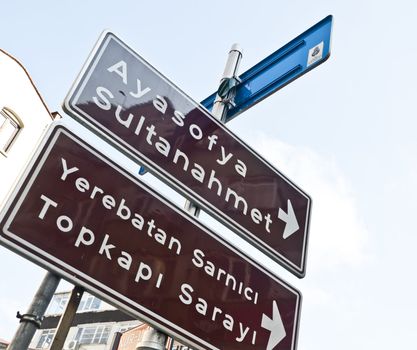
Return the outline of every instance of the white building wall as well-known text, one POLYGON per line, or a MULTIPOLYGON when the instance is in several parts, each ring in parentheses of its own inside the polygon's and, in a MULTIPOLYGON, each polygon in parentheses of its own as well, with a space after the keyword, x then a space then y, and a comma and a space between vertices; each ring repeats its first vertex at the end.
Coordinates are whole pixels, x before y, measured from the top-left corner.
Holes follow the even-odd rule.
POLYGON ((52 121, 51 115, 25 69, 18 61, 0 49, 0 110, 6 107, 14 111, 19 118, 23 121, 24 126, 6 155, 0 152, 0 209, 4 202, 7 194, 11 189, 40 140, 42 135, 46 128, 52 121))

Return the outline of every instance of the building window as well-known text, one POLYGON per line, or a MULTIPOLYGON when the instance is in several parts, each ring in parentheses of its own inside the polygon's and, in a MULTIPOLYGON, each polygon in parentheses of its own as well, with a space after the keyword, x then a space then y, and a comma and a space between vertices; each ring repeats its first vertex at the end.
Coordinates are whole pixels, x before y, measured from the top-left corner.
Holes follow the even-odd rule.
POLYGON ((48 349, 50 346, 52 341, 55 334, 55 329, 46 329, 48 330, 43 330, 36 346, 36 349, 48 349))
POLYGON ((135 325, 130 324, 126 325, 123 324, 119 325, 119 327, 118 332, 123 333, 137 326, 135 325))
MULTIPOLYGON (((63 313, 68 302, 70 297, 70 293, 63 293, 61 294, 55 294, 52 299, 47 310, 46 314, 51 315, 55 315, 63 313)), ((85 293, 82 298, 78 307, 77 312, 82 312, 98 310, 101 305, 101 300, 87 293, 85 293)))
POLYGON ((0 152, 5 155, 6 155, 18 135, 20 131, 24 126, 21 120, 10 108, 4 107, 0 112, 0 152))
POLYGON ((94 296, 85 293, 80 302, 77 312, 81 312, 88 311, 98 310, 101 304, 101 300, 94 296))
POLYGON ((106 344, 108 340, 111 328, 111 326, 105 325, 99 325, 93 326, 83 327, 79 328, 77 333, 75 339, 79 344, 106 344))
POLYGON ((62 314, 64 310, 69 299, 69 294, 67 293, 65 294, 58 294, 54 295, 50 303, 46 313, 47 314, 51 315, 62 314))

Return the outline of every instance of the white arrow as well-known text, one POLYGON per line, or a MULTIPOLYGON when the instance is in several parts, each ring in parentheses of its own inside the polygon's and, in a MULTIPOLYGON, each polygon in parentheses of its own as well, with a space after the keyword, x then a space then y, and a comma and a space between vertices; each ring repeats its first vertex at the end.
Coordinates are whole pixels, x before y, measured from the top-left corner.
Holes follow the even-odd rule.
POLYGON ((280 208, 279 207, 278 218, 280 219, 286 223, 285 230, 284 228, 283 238, 285 239, 287 238, 297 231, 299 228, 298 222, 290 200, 288 198, 287 205, 287 213, 286 213, 280 208))
POLYGON ((271 350, 285 338, 286 332, 279 311, 276 301, 274 299, 273 304, 273 310, 272 319, 267 316, 268 315, 262 314, 262 320, 261 327, 271 331, 266 350, 271 350))

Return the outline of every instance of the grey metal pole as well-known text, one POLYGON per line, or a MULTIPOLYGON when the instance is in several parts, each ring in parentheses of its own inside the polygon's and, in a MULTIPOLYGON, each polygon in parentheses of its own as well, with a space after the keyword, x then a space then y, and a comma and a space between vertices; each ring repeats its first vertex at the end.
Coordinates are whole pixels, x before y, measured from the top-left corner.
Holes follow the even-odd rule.
POLYGON ((10 350, 23 350, 28 349, 30 343, 36 331, 40 326, 45 312, 58 286, 60 279, 58 276, 48 271, 43 280, 28 309, 27 313, 22 315, 18 311, 17 317, 20 318, 20 324, 10 344, 7 349, 10 350))
POLYGON ((148 327, 147 329, 146 329, 142 338, 138 343, 136 347, 137 350, 163 350, 165 349, 165 345, 167 341, 167 336, 166 334, 155 329, 149 326, 148 327))
MULTIPOLYGON (((223 122, 226 115, 226 111, 234 96, 233 81, 237 77, 237 73, 242 56, 242 50, 238 44, 233 44, 229 52, 228 57, 218 90, 218 92, 212 110, 212 115, 222 122, 223 122)), ((167 335, 150 327, 145 332, 142 340, 137 343, 136 350, 163 350, 167 341, 167 335)), ((201 209, 194 203, 188 200, 186 200, 184 208, 192 215, 198 218, 201 209)))
POLYGON ((79 286, 74 286, 64 312, 61 316, 54 338, 51 344, 50 350, 62 350, 67 336, 72 323, 84 292, 83 288, 79 286))
MULTIPOLYGON (((222 122, 224 122, 226 115, 227 110, 233 98, 234 90, 227 88, 234 84, 227 84, 237 77, 237 73, 240 63, 242 56, 242 50, 239 45, 235 43, 232 46, 229 52, 228 57, 223 74, 219 86, 215 101, 211 112, 214 117, 222 122)), ((197 218, 199 216, 200 208, 194 203, 186 199, 185 209, 197 218)))

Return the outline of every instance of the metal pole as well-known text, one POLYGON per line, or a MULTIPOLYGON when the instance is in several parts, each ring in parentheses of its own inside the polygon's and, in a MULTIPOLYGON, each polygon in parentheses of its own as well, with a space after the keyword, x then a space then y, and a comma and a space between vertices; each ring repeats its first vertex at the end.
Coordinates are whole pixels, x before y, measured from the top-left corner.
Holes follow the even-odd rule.
POLYGON ((54 338, 51 344, 50 350, 62 350, 67 336, 72 323, 84 292, 83 288, 79 286, 74 286, 64 312, 61 316, 54 338))
MULTIPOLYGON (((234 95, 234 90, 232 87, 237 83, 236 79, 239 66, 242 56, 242 50, 238 44, 234 44, 230 50, 221 81, 220 82, 217 95, 214 104, 213 103, 212 115, 223 123, 226 116, 227 109, 232 102, 234 95)), ((145 332, 142 340, 137 343, 136 350, 163 350, 167 341, 167 335, 150 327, 145 332)), ((201 209, 194 203, 188 200, 186 200, 184 208, 193 216, 198 217, 201 209)))
MULTIPOLYGON (((228 82, 230 82, 237 77, 237 73, 242 56, 242 50, 238 44, 233 44, 229 52, 228 57, 223 74, 219 86, 215 101, 211 112, 214 117, 223 123, 227 113, 226 113, 229 106, 232 102, 234 91, 235 90, 227 88, 228 85, 228 82), (218 93, 222 90, 222 96, 218 93), (226 88, 223 88, 224 85, 226 88)), ((194 203, 186 199, 185 208, 192 216, 199 217, 200 208, 194 203)))
POLYGON ((45 312, 55 292, 60 280, 58 276, 48 271, 43 280, 28 309, 27 313, 22 315, 18 312, 16 317, 20 318, 20 324, 10 344, 7 349, 10 350, 23 350, 28 348, 33 337, 37 329, 39 329, 45 312))
POLYGON ((136 346, 136 350, 163 350, 165 349, 165 345, 167 341, 167 336, 166 334, 155 329, 149 326, 148 326, 146 330, 145 330, 142 338, 138 343, 136 346))

